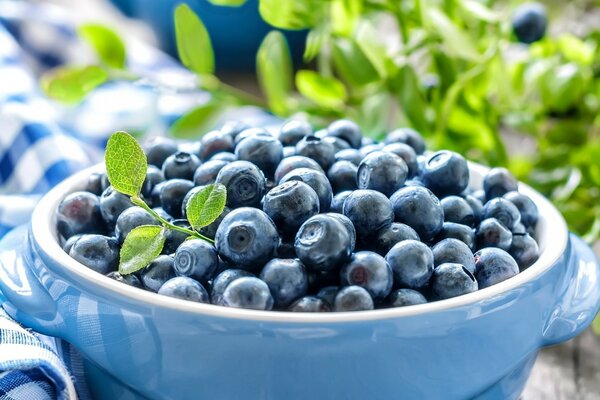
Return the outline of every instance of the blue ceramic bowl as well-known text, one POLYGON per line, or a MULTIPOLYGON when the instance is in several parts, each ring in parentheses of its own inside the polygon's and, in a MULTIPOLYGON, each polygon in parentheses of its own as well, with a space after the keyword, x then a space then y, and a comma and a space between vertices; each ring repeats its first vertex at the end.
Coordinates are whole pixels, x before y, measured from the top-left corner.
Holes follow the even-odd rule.
MULTIPOLYGON (((524 184, 519 188, 536 202, 541 215, 537 233, 542 251, 539 261, 521 274, 499 284, 458 298, 410 307, 348 313, 307 314, 242 310, 194 303, 166 297, 123 285, 84 267, 64 253, 58 243, 55 228, 55 207, 66 194, 83 187, 91 168, 61 183, 41 200, 33 214, 31 226, 15 230, 0 243, 0 288, 5 297, 4 306, 9 314, 29 328, 70 341, 85 356, 88 380, 97 399, 366 399, 518 399, 540 348, 570 339, 589 325, 600 305, 599 263, 592 252, 578 237, 569 234, 563 218, 547 200, 524 184)), ((484 168, 472 165, 473 184, 480 183, 484 168)))

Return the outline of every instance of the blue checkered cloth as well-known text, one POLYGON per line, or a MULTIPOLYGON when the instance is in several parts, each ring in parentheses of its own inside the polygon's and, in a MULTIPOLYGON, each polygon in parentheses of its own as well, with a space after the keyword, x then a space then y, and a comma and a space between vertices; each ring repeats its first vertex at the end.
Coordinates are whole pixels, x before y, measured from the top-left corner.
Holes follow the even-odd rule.
MULTIPOLYGON (((0 4, 0 160, 0 239, 11 240, 15 233, 12 229, 28 222, 33 208, 41 195, 71 174, 102 160, 103 149, 110 133, 117 130, 164 134, 166 128, 184 112, 210 99, 208 94, 193 90, 194 76, 173 60, 159 51, 134 40, 127 40, 128 67, 151 82, 169 82, 169 86, 180 85, 185 91, 157 90, 157 86, 127 82, 106 84, 87 97, 82 104, 72 107, 59 105, 43 96, 38 84, 40 73, 63 64, 84 63, 94 59, 92 53, 76 36, 73 22, 64 10, 48 5, 27 3, 14 0, 2 0, 0 4)), ((22 399, 31 400, 89 398, 84 381, 82 362, 75 350, 67 343, 26 330, 13 320, 0 307, 0 400, 22 399)), ((249 123, 267 125, 276 123, 275 118, 255 109, 236 110, 236 117, 249 123)))

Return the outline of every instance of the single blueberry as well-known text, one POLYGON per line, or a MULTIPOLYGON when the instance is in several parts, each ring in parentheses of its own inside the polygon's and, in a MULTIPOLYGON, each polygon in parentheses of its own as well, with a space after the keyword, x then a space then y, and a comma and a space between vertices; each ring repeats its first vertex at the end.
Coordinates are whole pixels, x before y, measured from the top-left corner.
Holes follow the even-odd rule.
POLYGON ((62 246, 63 250, 68 254, 70 251, 73 245, 83 236, 85 236, 82 234, 72 235, 68 240, 66 240, 62 246))
POLYGON ((373 299, 367 290, 362 287, 353 285, 355 286, 347 286, 340 289, 336 295, 334 302, 334 311, 339 312, 355 311, 370 310, 374 310, 374 303, 373 299))
POLYGON ((152 165, 161 168, 165 160, 170 156, 174 154, 179 150, 175 141, 169 138, 163 137, 154 137, 144 143, 143 147, 146 154, 147 162, 152 165))
POLYGON ((394 245, 404 240, 415 240, 419 241, 420 239, 415 230, 408 225, 394 222, 390 225, 378 231, 375 244, 377 253, 383 256, 385 256, 394 245))
POLYGON ((421 171, 421 179, 426 186, 434 193, 439 196, 456 195, 460 194, 468 185, 469 181, 469 169, 466 161, 460 154, 446 150, 442 150, 435 153, 429 157, 421 171))
POLYGON ((337 161, 330 167, 327 173, 327 176, 331 184, 334 193, 338 193, 344 191, 357 189, 357 177, 358 167, 349 161, 337 161))
POLYGON ((233 210, 225 217, 217 229, 215 240, 218 253, 224 260, 240 268, 248 270, 256 270, 261 267, 275 255, 280 242, 276 227, 272 220, 263 211, 253 208, 244 207, 233 210))
POLYGON ((252 277, 241 277, 228 284, 223 293, 222 297, 223 305, 230 307, 251 309, 260 310, 271 310, 273 306, 274 302, 273 298, 266 283, 258 278, 252 277))
POLYGON ((134 287, 139 288, 143 288, 143 286, 139 279, 136 275, 132 274, 126 275, 121 275, 118 271, 109 272, 106 276, 114 280, 128 285, 134 287))
POLYGON ((477 247, 480 249, 487 247, 496 247, 508 251, 511 245, 513 237, 511 231, 509 230, 495 218, 487 218, 481 222, 476 231, 477 247))
POLYGON ((444 222, 442 228, 436 237, 436 241, 441 241, 448 238, 452 238, 460 240, 468 246, 471 250, 475 249, 476 242, 475 235, 475 230, 468 226, 455 223, 451 222, 444 222))
POLYGON ((85 191, 89 192, 98 196, 100 196, 106 188, 103 184, 104 174, 99 172, 95 172, 90 175, 86 184, 85 191))
POLYGON ((206 185, 210 184, 215 183, 216 178, 220 170, 230 162, 222 160, 209 160, 198 167, 195 172, 193 177, 193 181, 196 186, 206 185))
POLYGON ((442 264, 447 263, 457 263, 462 265, 472 273, 475 273, 475 263, 472 250, 467 245, 458 239, 448 238, 439 242, 432 247, 432 251, 434 258, 434 265, 437 267, 442 264))
POLYGON ((385 140, 385 144, 399 143, 403 143, 408 145, 413 148, 417 155, 423 154, 426 148, 425 142, 420 134, 414 130, 409 128, 400 128, 391 132, 386 136, 385 140))
POLYGON ((466 200, 458 196, 448 196, 441 199, 441 203, 444 213, 444 218, 446 222, 452 222, 470 226, 472 227, 478 222, 476 217, 472 208, 466 200))
POLYGON ((357 184, 360 189, 367 189, 376 190, 388 196, 392 195, 395 191, 402 187, 408 175, 408 169, 406 164, 403 159, 395 154, 382 151, 377 151, 369 154, 363 159, 359 165, 357 175, 357 184))
POLYGON ((185 240, 177 249, 175 253, 174 264, 174 268, 177 275, 190 277, 200 282, 205 282, 212 278, 213 274, 217 270, 218 261, 217 252, 214 246, 205 240, 197 239, 185 240))
POLYGON ((216 178, 215 182, 225 185, 227 189, 227 206, 232 208, 245 207, 258 207, 262 198, 266 191, 266 180, 264 175, 258 167, 252 163, 247 161, 235 161, 223 167, 219 172, 216 178))
POLYGON ((166 180, 160 168, 150 164, 147 168, 146 178, 143 183, 141 192, 143 197, 151 201, 152 199, 152 192, 157 185, 166 180))
POLYGON ((393 143, 385 146, 382 151, 392 153, 398 156, 403 159, 407 166, 408 170, 408 177, 410 178, 418 175, 419 167, 417 159, 417 155, 413 148, 407 144, 401 143, 393 143))
POLYGON ((157 292, 165 282, 175 277, 176 275, 174 268, 174 257, 170 255, 160 255, 150 263, 150 264, 140 271, 141 283, 142 281, 144 287, 150 291, 157 292))
POLYGON ((346 149, 336 152, 335 157, 335 161, 347 161, 351 162, 357 166, 359 165, 363 158, 363 157, 359 150, 355 149, 346 149))
POLYGON ((283 158, 283 147, 280 141, 272 137, 264 136, 255 136, 253 137, 249 137, 240 142, 235 149, 235 154, 239 160, 249 161, 258 166, 266 176, 270 178, 273 177, 275 170, 280 162, 283 158))
POLYGON ((530 3, 525 3, 516 8, 512 18, 512 28, 515 35, 520 42, 527 44, 533 43, 543 38, 545 34, 547 26, 547 16, 545 6, 536 2, 528 2, 530 3))
MULTIPOLYGON (((182 243, 188 238, 188 234, 177 230, 169 229, 166 235, 166 237, 162 252, 162 254, 173 254, 182 243)), ((184 228, 191 229, 189 222, 185 219, 178 219, 170 221, 175 225, 184 228)))
POLYGON ((538 260, 540 254, 537 242, 530 235, 527 234, 523 235, 514 235, 509 252, 509 253, 515 260, 519 266, 520 272, 528 268, 538 260))
POLYGON ((288 309, 289 311, 294 312, 327 312, 331 311, 331 306, 319 297, 311 296, 304 296, 292 304, 288 309))
POLYGON ((100 198, 100 211, 103 219, 109 229, 113 229, 119 215, 126 209, 133 206, 129 196, 123 194, 118 192, 111 186, 105 190, 100 198))
POLYGON ((404 288, 395 290, 391 293, 388 299, 388 303, 390 307, 401 307, 422 304, 428 303, 427 302, 426 298, 419 292, 411 289, 404 288))
POLYGON ((180 151, 168 157, 163 164, 162 171, 166 180, 177 179, 192 180, 196 169, 200 166, 201 162, 197 156, 193 154, 180 151))
POLYGON ((165 282, 158 291, 158 294, 185 300, 201 303, 209 303, 209 298, 208 293, 202 284, 189 277, 179 276, 180 277, 175 277, 165 282))
POLYGON ((182 209, 183 201, 186 195, 194 186, 193 182, 185 179, 172 179, 166 181, 161 185, 159 194, 160 204, 167 213, 176 219, 182 217, 182 209))
POLYGON ((227 269, 217 275, 213 281, 211 291, 211 303, 217 305, 223 305, 223 293, 228 285, 235 280, 239 278, 246 277, 253 277, 254 275, 244 270, 238 269, 227 269))
POLYGON ((303 264, 297 259, 286 259, 274 258, 265 265, 259 277, 267 284, 274 300, 274 306, 278 308, 286 308, 293 302, 306 294, 308 289, 308 283, 306 270, 303 264))
POLYGON ((470 293, 478 290, 478 282, 470 271, 462 265, 457 263, 446 263, 440 265, 435 269, 431 279, 431 287, 433 296, 437 300, 442 300, 470 293))
POLYGON ((349 190, 347 191, 343 191, 338 193, 334 196, 333 197, 331 204, 330 211, 341 214, 343 213, 343 205, 346 199, 352 192, 353 191, 349 190))
POLYGON ((512 230, 514 226, 520 222, 520 213, 517 207, 510 201, 503 198, 493 198, 486 203, 484 207, 483 219, 494 218, 504 225, 507 229, 512 230))
POLYGON ((103 223, 100 204, 100 200, 97 195, 87 192, 80 191, 69 194, 62 200, 58 206, 56 214, 58 232, 66 239, 76 234, 91 233, 102 233, 103 229, 103 223))
POLYGON ((336 296, 338 291, 339 291, 339 287, 337 286, 326 286, 321 288, 318 292, 316 296, 321 299, 326 303, 332 308, 334 303, 335 297, 336 296))
POLYGON ((336 150, 333 144, 315 136, 311 135, 312 136, 307 136, 297 143, 295 148, 296 154, 310 158, 317 162, 323 170, 327 170, 332 165, 335 160, 335 156, 336 150))
POLYGON ((72 258, 89 268, 104 275, 116 270, 119 258, 119 248, 117 240, 115 238, 94 234, 84 234, 71 247, 69 254, 72 258))
POLYGON ((309 218, 319 213, 319 198, 313 189, 302 181, 288 181, 274 188, 267 193, 263 201, 263 210, 273 221, 282 235, 286 236, 295 235, 299 227, 309 218))
POLYGON ((200 141, 200 146, 199 157, 201 161, 206 161, 216 154, 223 152, 233 152, 234 148, 234 138, 229 134, 224 134, 220 131, 212 131, 203 135, 200 141))
POLYGON ((392 196, 390 200, 393 207, 396 222, 401 222, 408 225, 414 229, 422 240, 427 242, 433 239, 439 232, 443 226, 444 218, 443 209, 439 200, 431 191, 426 188, 415 186, 409 186, 398 190, 392 196))
POLYGON ((389 199, 381 193, 373 190, 356 190, 350 194, 343 204, 343 214, 351 220, 356 230, 358 240, 364 240, 372 236, 376 235, 378 231, 390 225, 393 221, 394 214, 392 209, 392 205, 389 199))
POLYGON ((279 183, 284 176, 288 173, 295 169, 302 168, 307 168, 315 170, 315 171, 324 172, 317 162, 307 157, 298 155, 295 155, 290 157, 282 159, 277 168, 274 175, 274 181, 279 183))
POLYGON ((521 193, 514 191, 512 191, 505 194, 503 198, 510 201, 516 206, 520 213, 521 217, 521 221, 525 227, 535 227, 537 223, 539 217, 539 213, 537 207, 533 201, 527 196, 521 193))
POLYGON ((474 224, 478 224, 481 220, 483 216, 484 203, 481 202, 478 198, 473 195, 469 194, 464 196, 464 200, 468 203, 471 208, 472 211, 475 219, 474 224))
POLYGON ((298 120, 289 120, 283 124, 279 132, 278 137, 281 143, 285 146, 294 146, 303 138, 312 134, 313 130, 309 122, 298 120))
POLYGON ((136 227, 144 225, 160 225, 160 223, 151 215, 141 207, 135 206, 136 207, 131 207, 123 211, 119 216, 116 222, 115 229, 115 235, 119 243, 122 244, 129 233, 136 227))
POLYGON ((405 287, 417 290, 423 288, 428 282, 434 270, 434 257, 430 248, 422 242, 414 240, 404 240, 394 245, 387 254, 385 258, 392 270, 394 275, 394 282, 396 287, 405 287))
POLYGON ((366 288, 374 299, 383 299, 390 293, 393 283, 393 274, 389 264, 381 255, 370 251, 362 251, 353 254, 348 263, 342 266, 340 273, 340 281, 343 286, 357 285, 366 288))
POLYGON ((489 247, 480 250, 475 253, 476 274, 475 275, 479 284, 479 288, 485 288, 501 282, 518 274, 519 270, 517 263, 509 253, 501 249, 489 247))
POLYGON ((505 168, 498 167, 496 168, 492 168, 486 175, 483 182, 483 188, 485 192, 486 198, 488 201, 497 197, 501 197, 505 194, 509 192, 518 190, 518 182, 510 172, 505 168))
POLYGON ((317 194, 319 198, 319 204, 320 212, 326 212, 328 211, 332 201, 333 195, 331 184, 323 172, 307 168, 298 168, 288 172, 281 180, 279 184, 294 180, 297 181, 302 181, 312 188, 317 194))
POLYGON ((353 148, 357 149, 361 147, 362 142, 362 133, 359 126, 352 121, 345 119, 341 119, 333 122, 328 126, 326 135, 330 136, 335 137, 345 140, 353 148))

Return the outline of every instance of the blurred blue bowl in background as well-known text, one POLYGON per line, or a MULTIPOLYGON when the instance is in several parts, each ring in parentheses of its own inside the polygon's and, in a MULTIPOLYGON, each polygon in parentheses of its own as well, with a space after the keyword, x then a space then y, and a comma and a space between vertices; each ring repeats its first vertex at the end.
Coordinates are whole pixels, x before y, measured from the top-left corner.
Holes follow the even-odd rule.
MULTIPOLYGON (((161 48, 171 54, 176 56, 176 49, 173 18, 173 12, 176 6, 181 3, 187 3, 200 17, 204 23, 210 35, 214 49, 217 69, 221 71, 250 71, 255 69, 255 56, 262 39, 273 28, 263 21, 258 11, 258 0, 249 0, 243 5, 239 7, 214 6, 206 0, 192 0, 188 1, 174 0, 111 0, 123 13, 130 17, 140 19, 149 24, 156 34, 161 48)), ((285 31, 284 33, 288 41, 295 65, 301 61, 306 31, 285 31)))

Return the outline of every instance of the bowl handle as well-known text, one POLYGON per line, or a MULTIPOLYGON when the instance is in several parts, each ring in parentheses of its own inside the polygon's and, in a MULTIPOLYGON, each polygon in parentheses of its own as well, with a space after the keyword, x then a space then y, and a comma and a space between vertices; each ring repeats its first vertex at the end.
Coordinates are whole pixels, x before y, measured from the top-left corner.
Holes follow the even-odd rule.
POLYGON ((543 345, 551 345, 566 341, 578 335, 591 324, 600 307, 600 265, 592 249, 580 238, 574 234, 570 234, 570 246, 567 261, 565 266, 566 270, 563 276, 566 281, 566 289, 558 300, 543 333, 543 345))
POLYGON ((10 316, 26 326, 42 332, 52 334, 52 325, 50 321, 54 321, 56 316, 56 305, 52 298, 30 267, 30 262, 28 240, 28 225, 22 225, 12 230, 0 240, 0 303, 10 316))

